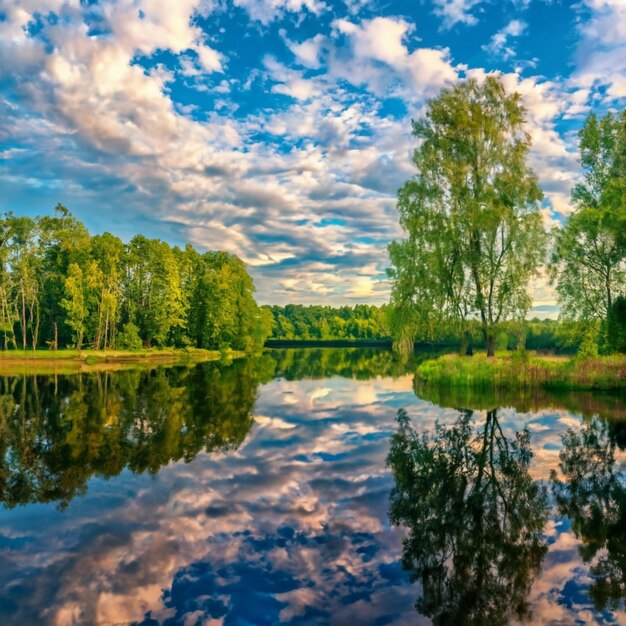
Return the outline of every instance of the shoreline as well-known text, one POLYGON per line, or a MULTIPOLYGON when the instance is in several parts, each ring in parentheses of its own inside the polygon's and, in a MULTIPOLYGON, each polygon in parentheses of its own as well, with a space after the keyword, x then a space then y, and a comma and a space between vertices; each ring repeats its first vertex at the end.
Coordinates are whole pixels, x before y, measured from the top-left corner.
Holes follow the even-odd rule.
POLYGON ((116 371, 127 369, 144 368, 161 365, 193 364, 214 361, 238 359, 247 356, 244 352, 230 350, 223 352, 216 350, 192 349, 148 349, 135 352, 119 350, 81 350, 54 350, 14 350, 0 351, 0 376, 29 375, 65 374, 101 371, 116 371))
POLYGON ((626 355, 614 355, 583 359, 560 356, 548 356, 529 353, 524 357, 511 353, 502 353, 490 358, 481 354, 472 356, 446 355, 422 362, 416 369, 416 380, 423 385, 457 388, 488 389, 534 389, 584 391, 613 391, 626 390, 626 355))

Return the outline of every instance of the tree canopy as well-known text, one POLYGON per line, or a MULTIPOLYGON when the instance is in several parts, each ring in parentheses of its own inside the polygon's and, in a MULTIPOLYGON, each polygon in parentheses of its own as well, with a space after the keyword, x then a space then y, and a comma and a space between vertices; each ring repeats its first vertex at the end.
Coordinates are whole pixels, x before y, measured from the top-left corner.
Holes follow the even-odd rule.
POLYGON ((126 244, 110 232, 91 236, 85 227, 63 205, 57 205, 54 215, 35 218, 19 217, 7 212, 0 219, 0 329, 4 348, 74 347, 138 349, 144 346, 193 346, 199 348, 253 350, 261 347, 270 331, 270 314, 256 305, 253 280, 240 259, 225 252, 199 252, 189 245, 182 249, 160 240, 137 235, 126 244))
POLYGON ((479 318, 488 354, 494 354, 497 325, 505 320, 524 317, 531 303, 527 288, 529 280, 544 258, 546 237, 538 204, 542 197, 535 174, 526 162, 531 141, 525 129, 525 111, 518 94, 507 95, 499 78, 489 76, 482 83, 471 79, 444 90, 428 104, 426 115, 413 123, 413 135, 420 141, 412 160, 418 172, 399 190, 397 207, 407 238, 390 244, 394 334, 400 346, 406 348, 416 334, 433 331, 442 324, 455 325, 463 330, 468 319, 479 318))
POLYGON ((597 328, 604 323, 616 298, 626 295, 626 109, 619 116, 609 113, 599 119, 594 113, 590 114, 579 134, 580 161, 583 169, 583 179, 572 189, 572 199, 575 209, 563 227, 554 229, 555 244, 550 269, 559 297, 562 318, 595 323, 597 328))

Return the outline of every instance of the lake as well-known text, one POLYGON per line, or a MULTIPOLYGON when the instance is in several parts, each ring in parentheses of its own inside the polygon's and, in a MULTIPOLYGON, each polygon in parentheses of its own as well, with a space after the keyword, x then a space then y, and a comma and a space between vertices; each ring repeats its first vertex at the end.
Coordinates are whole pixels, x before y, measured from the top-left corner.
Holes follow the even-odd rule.
POLYGON ((64 376, 0 377, 0 625, 198 625, 351 624, 626 624, 626 484, 624 480, 626 405, 623 398, 585 393, 516 395, 414 388, 414 363, 401 363, 383 349, 268 350, 262 357, 230 363, 64 376))

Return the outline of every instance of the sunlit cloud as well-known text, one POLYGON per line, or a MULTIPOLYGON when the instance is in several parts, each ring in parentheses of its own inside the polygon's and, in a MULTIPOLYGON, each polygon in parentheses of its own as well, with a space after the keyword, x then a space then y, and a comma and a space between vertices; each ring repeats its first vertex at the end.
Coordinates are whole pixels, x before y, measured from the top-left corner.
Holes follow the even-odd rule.
POLYGON ((239 0, 221 3, 204 0, 169 2, 113 0, 98 4, 56 0, 37 2, 14 0, 7 4, 0 22, 0 170, 4 210, 31 214, 49 211, 57 201, 65 203, 94 231, 112 230, 127 239, 136 232, 209 249, 221 248, 239 255, 251 267, 261 302, 383 303, 390 290, 385 278, 388 241, 401 236, 395 209, 395 192, 412 173, 411 119, 422 115, 427 101, 443 87, 465 77, 500 73, 511 91, 518 90, 524 97, 533 144, 532 161, 546 195, 544 213, 547 224, 558 224, 572 211, 568 194, 579 175, 576 132, 591 107, 606 109, 623 105, 626 95, 624 48, 626 16, 622 2, 587 0, 579 4, 509 1, 505 20, 495 3, 476 0, 439 0, 429 5, 375 7, 365 2, 332 3, 325 0, 239 0), (546 42, 540 28, 549 18, 560 41, 546 42), (374 268, 366 278, 358 268, 374 268))

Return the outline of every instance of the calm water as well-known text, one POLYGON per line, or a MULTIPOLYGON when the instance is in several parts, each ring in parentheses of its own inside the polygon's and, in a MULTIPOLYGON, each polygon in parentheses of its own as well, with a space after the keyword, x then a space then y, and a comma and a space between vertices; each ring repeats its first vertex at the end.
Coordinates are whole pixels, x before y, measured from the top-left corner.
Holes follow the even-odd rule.
POLYGON ((0 625, 141 625, 405 624, 626 623, 626 485, 623 472, 626 406, 622 398, 577 394, 526 397, 455 394, 414 388, 411 373, 385 351, 345 350, 274 351, 257 360, 219 365, 76 376, 0 378, 0 625))

